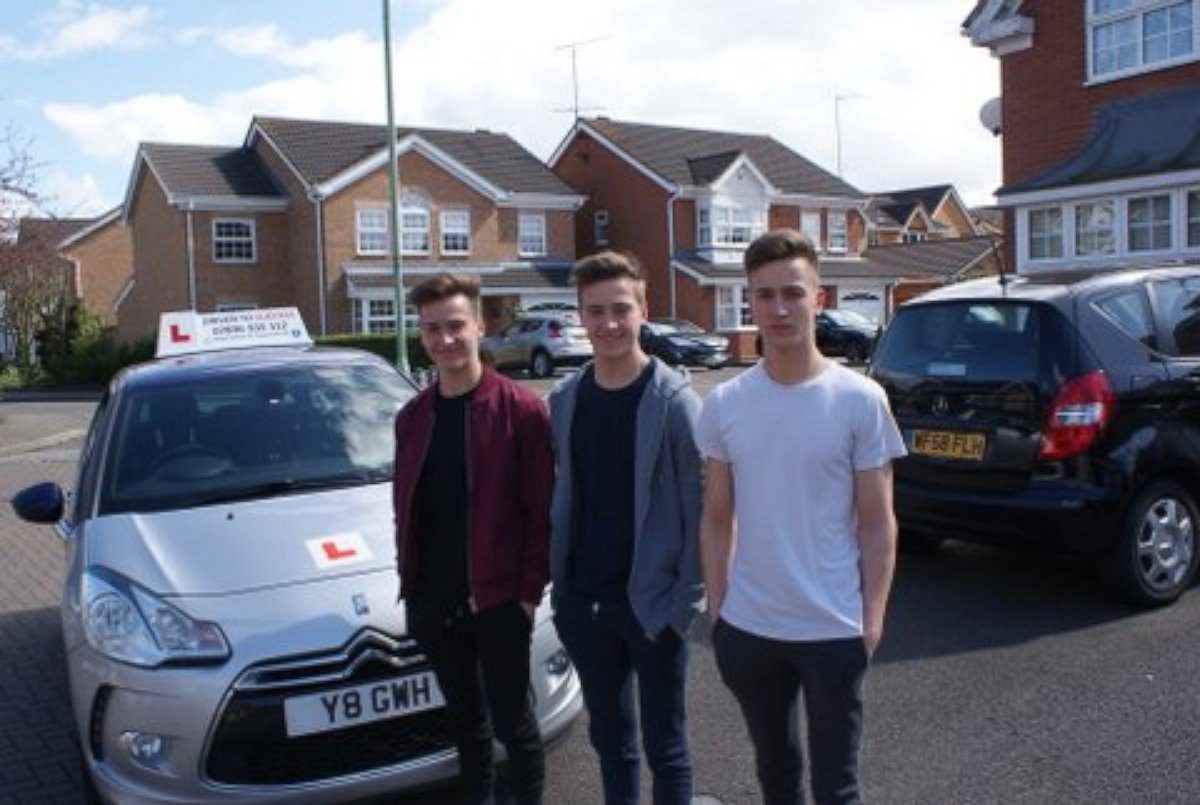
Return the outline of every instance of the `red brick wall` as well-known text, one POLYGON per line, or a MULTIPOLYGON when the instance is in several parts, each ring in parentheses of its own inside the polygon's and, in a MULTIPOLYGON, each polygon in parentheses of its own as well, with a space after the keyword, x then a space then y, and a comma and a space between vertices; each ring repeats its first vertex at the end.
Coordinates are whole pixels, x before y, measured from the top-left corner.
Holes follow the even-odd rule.
POLYGON ((1087 138, 1095 109, 1112 100, 1200 84, 1200 61, 1084 87, 1087 78, 1086 3, 1076 0, 1059 0, 1055 2, 1025 3, 1020 12, 1035 19, 1032 47, 1003 57, 1001 64, 1003 139, 1003 184, 1013 184, 1049 169, 1074 153, 1087 138))
MULTIPOLYGON (((576 217, 576 239, 580 256, 596 250, 592 222, 595 209, 609 210, 609 248, 632 252, 640 259, 646 273, 648 302, 651 317, 667 316, 670 311, 670 292, 668 272, 668 258, 667 191, 586 135, 580 135, 571 142, 552 169, 568 186, 589 198, 576 217)), ((687 203, 676 203, 676 232, 693 231, 690 239, 694 244, 694 204, 690 213, 685 213, 687 203)))
POLYGON ((133 207, 130 219, 135 286, 118 311, 118 338, 126 342, 156 335, 159 313, 169 310, 189 309, 187 240, 185 216, 176 209, 169 206, 161 187, 148 170, 142 170, 133 195, 133 207))
MULTIPOLYGON (((195 238, 195 257, 197 288, 197 311, 214 312, 222 304, 248 303, 263 307, 276 307, 296 304, 294 281, 288 259, 288 221, 283 213, 215 212, 198 212, 194 214, 195 238), (217 262, 214 258, 213 220, 254 220, 257 258, 253 263, 217 262)), ((305 317, 306 326, 317 332, 319 318, 305 317)))
POLYGON ((124 226, 119 217, 74 244, 64 252, 65 256, 77 262, 79 267, 80 291, 84 305, 89 312, 101 318, 105 325, 116 325, 117 319, 112 307, 117 295, 133 272, 133 256, 132 233, 129 227, 124 226))

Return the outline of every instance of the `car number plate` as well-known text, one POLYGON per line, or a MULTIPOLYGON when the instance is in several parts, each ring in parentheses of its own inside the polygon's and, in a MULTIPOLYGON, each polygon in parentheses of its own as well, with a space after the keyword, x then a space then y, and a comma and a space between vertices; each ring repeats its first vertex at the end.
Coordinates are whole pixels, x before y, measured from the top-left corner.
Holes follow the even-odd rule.
POLYGON ((914 452, 926 456, 977 461, 982 460, 986 444, 986 436, 978 433, 927 430, 917 430, 913 432, 912 447, 914 452))
POLYGON ((345 728, 429 710, 444 706, 445 700, 432 670, 420 673, 330 691, 290 698, 283 703, 288 737, 294 737, 345 728))

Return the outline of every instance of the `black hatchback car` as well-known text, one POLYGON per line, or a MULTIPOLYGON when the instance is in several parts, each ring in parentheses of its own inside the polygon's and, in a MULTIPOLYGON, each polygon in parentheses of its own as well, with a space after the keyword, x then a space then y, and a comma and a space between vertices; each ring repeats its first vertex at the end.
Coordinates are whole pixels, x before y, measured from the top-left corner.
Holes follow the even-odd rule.
POLYGON ((826 356, 843 356, 848 363, 861 363, 868 357, 879 330, 878 326, 868 318, 854 311, 830 308, 818 313, 816 319, 816 339, 819 350, 826 356))
POLYGON ((1106 579, 1127 601, 1150 606, 1171 603, 1189 586, 1196 571, 1200 472, 1200 266, 977 280, 936 290, 900 308, 878 345, 870 373, 887 392, 911 454, 895 465, 896 508, 904 543, 930 549, 946 538, 1065 551, 1094 558, 1106 579))

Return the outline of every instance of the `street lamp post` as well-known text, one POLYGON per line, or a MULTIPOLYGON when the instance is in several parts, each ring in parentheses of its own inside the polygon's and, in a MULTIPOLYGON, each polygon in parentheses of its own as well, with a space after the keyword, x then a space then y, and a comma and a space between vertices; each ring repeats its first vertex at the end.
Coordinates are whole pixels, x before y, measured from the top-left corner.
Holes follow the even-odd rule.
POLYGON ((399 190, 400 177, 396 151, 396 133, 393 108, 390 18, 390 0, 382 0, 383 12, 387 130, 389 173, 389 193, 391 209, 390 243, 394 288, 394 309, 396 325, 396 364, 398 369, 407 374, 410 369, 408 357, 405 317, 405 294, 403 286, 403 265, 400 247, 400 226, 401 220, 399 190))

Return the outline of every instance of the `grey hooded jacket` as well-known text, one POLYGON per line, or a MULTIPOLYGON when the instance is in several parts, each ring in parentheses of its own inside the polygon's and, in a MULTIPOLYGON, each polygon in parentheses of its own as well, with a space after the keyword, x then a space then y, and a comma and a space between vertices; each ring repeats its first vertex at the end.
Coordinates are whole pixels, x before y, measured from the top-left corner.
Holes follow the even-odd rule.
MULTIPOLYGON (((704 597, 699 557, 698 535, 701 500, 701 459, 693 436, 702 403, 687 377, 654 358, 653 373, 637 409, 635 453, 635 543, 628 593, 633 612, 647 634, 656 635, 669 626, 683 638, 704 597)), ((551 506, 550 574, 553 585, 552 600, 557 604, 569 584, 568 573, 574 503, 575 476, 572 464, 571 433, 578 383, 586 368, 558 383, 549 398, 557 466, 557 475, 551 506)))

